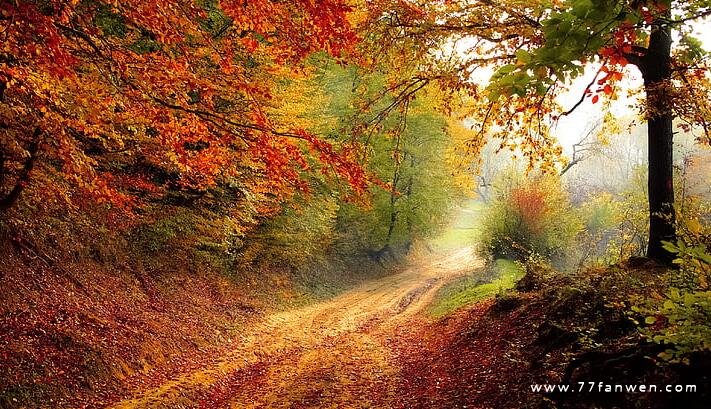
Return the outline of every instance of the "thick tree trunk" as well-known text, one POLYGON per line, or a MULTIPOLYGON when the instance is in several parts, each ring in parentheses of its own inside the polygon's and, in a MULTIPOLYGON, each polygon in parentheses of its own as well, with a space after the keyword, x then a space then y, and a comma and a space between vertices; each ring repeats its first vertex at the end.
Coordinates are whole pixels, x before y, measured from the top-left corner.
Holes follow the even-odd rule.
POLYGON ((671 261, 672 255, 662 248, 662 241, 675 241, 673 173, 673 132, 672 125, 673 115, 668 93, 671 76, 671 28, 659 20, 653 27, 647 52, 639 65, 643 75, 649 108, 648 125, 648 163, 649 231, 649 239, 647 257, 667 263, 671 261))
POLYGON ((652 119, 648 121, 649 159, 648 190, 649 194, 649 209, 650 213, 649 240, 647 255, 650 258, 666 262, 671 261, 671 254, 662 248, 662 241, 675 241, 673 173, 672 154, 673 149, 672 136, 672 118, 670 114, 652 119))

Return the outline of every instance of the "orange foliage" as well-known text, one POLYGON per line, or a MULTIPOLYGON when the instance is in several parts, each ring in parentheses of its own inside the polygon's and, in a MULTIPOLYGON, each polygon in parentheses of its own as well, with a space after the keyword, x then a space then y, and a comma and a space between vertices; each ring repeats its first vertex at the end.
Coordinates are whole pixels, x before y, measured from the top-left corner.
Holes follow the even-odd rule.
POLYGON ((510 199, 513 209, 518 212, 518 217, 525 222, 526 226, 531 233, 539 234, 545 226, 544 225, 546 213, 548 212, 548 207, 546 203, 546 195, 541 189, 535 186, 521 186, 514 188, 511 192, 511 197, 510 199))
MULTIPOLYGON (((350 8, 341 0, 279 2, 266 0, 203 2, 173 0, 161 1, 130 0, 121 2, 48 0, 0 3, 0 147, 4 158, 21 164, 29 144, 39 142, 43 171, 57 174, 94 199, 125 207, 136 205, 128 190, 140 190, 155 193, 166 187, 203 190, 222 182, 236 181, 247 187, 261 185, 279 198, 307 187, 300 174, 309 168, 306 158, 314 154, 328 172, 345 178, 356 191, 363 191, 368 179, 349 153, 301 129, 291 129, 288 123, 278 123, 265 113, 273 103, 270 91, 285 66, 297 67, 303 58, 322 49, 339 60, 350 56, 357 39, 347 20, 350 8)), ((19 174, 18 166, 4 166, 2 175, 19 174)))

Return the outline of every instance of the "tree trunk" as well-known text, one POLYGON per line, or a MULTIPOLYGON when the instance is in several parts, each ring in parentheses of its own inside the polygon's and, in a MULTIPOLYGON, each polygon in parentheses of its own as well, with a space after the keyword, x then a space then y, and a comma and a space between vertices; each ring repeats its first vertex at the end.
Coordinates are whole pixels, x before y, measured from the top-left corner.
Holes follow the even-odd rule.
MULTIPOLYGON (((42 134, 41 128, 37 127, 34 131, 28 148, 29 156, 25 162, 24 166, 20 173, 14 186, 9 192, 0 198, 0 211, 5 211, 11 208, 17 201, 24 188, 29 182, 30 176, 36 162, 40 144, 40 138, 42 134)), ((4 152, 0 152, 0 181, 4 182, 6 170, 5 157, 4 152)), ((4 187, 1 183, 0 188, 4 187)), ((3 149, 0 146, 0 151, 3 149)))
MULTIPOLYGON (((409 177, 405 194, 405 196, 407 199, 408 207, 408 211, 406 220, 407 226, 407 237, 406 249, 409 251, 411 247, 413 240, 414 223, 412 218, 414 211, 411 200, 412 191, 413 183, 413 178, 412 173, 409 177)), ((411 165, 411 168, 414 168, 414 158, 410 161, 411 165)), ((410 170, 414 172, 414 169, 410 170)))
POLYGON ((649 258, 668 263, 673 259, 672 255, 662 248, 662 241, 675 241, 673 173, 673 132, 672 125, 673 115, 668 93, 671 76, 671 28, 660 20, 653 25, 648 49, 640 64, 640 69, 643 75, 648 104, 648 171, 649 225, 649 239, 647 253, 649 258))
POLYGON ((395 163, 390 194, 390 218, 388 231, 385 243, 383 248, 390 246, 392 238, 397 221, 397 216, 398 212, 396 208, 396 204, 398 197, 397 185, 398 185, 400 178, 402 161, 400 157, 400 150, 401 136, 399 133, 396 137, 393 152, 393 156, 395 163))
POLYGON ((675 241, 673 176, 672 153, 673 149, 672 136, 672 115, 665 115, 659 118, 650 119, 648 123, 649 156, 649 165, 648 182, 650 221, 649 230, 649 241, 647 254, 649 258, 667 262, 672 260, 671 254, 662 248, 662 241, 675 241))

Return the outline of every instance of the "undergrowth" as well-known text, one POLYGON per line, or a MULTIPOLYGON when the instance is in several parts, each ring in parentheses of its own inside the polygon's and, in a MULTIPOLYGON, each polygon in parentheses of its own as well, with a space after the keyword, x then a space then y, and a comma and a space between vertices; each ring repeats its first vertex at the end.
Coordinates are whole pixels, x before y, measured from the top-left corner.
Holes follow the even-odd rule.
POLYGON ((497 259, 494 263, 488 266, 482 271, 478 271, 463 277, 442 288, 438 293, 429 311, 432 316, 438 318, 446 316, 463 307, 472 303, 496 296, 514 287, 517 282, 524 276, 524 270, 520 264, 506 259, 497 259))

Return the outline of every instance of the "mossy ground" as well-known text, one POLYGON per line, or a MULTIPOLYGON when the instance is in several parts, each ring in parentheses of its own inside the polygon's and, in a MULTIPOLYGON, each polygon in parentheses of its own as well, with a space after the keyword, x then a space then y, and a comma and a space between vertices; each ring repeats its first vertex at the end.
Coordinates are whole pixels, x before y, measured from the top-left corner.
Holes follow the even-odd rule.
POLYGON ((478 271, 467 275, 442 288, 438 293, 434 302, 429 310, 430 314, 437 318, 445 316, 463 307, 482 300, 493 297, 514 287, 517 281, 523 277, 524 271, 520 265, 510 260, 498 259, 491 265, 486 267, 484 271, 478 271))

